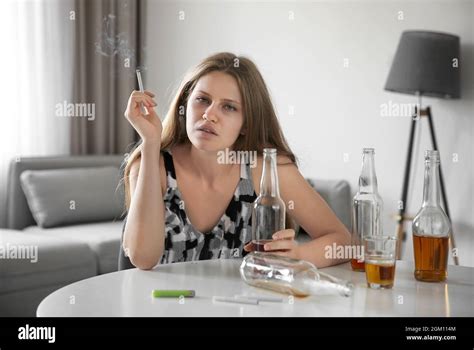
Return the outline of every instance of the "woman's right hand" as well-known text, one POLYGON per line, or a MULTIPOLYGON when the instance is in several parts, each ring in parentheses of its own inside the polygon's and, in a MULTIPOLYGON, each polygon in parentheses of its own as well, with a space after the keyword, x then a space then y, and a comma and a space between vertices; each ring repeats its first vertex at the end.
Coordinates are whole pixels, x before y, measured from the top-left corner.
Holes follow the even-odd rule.
POLYGON ((125 113, 124 114, 126 118, 142 138, 143 142, 159 145, 161 144, 162 122, 154 110, 157 105, 153 98, 155 95, 151 92, 147 91, 143 92, 137 91, 133 91, 130 96, 125 113), (147 115, 143 114, 141 108, 142 102, 148 111, 147 115))

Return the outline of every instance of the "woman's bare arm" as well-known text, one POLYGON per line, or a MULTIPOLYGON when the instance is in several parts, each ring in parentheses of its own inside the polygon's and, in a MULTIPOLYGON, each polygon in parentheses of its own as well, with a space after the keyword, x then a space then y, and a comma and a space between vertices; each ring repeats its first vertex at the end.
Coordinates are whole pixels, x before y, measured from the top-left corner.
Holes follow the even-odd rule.
POLYGON ((130 182, 130 203, 124 232, 123 243, 124 252, 130 259, 133 265, 141 269, 151 269, 158 263, 163 253, 164 245, 164 205, 162 195, 160 168, 160 155, 162 124, 160 119, 153 109, 158 104, 153 100, 154 94, 148 91, 143 92, 133 91, 130 96, 124 115, 141 137, 142 141, 141 158, 136 159, 132 164, 129 176, 130 182), (142 105, 148 108, 148 114, 142 114, 142 105))
POLYGON ((141 269, 151 269, 158 263, 163 253, 164 245, 164 205, 160 177, 160 150, 159 146, 143 144, 141 158, 137 159, 131 166, 130 179, 130 194, 131 200, 126 223, 123 242, 124 250, 129 257, 133 265, 141 269))
POLYGON ((314 239, 309 242, 299 245, 297 249, 298 258, 309 261, 320 267, 329 266, 347 261, 347 259, 335 259, 333 253, 331 258, 325 253, 337 246, 344 246, 350 244, 350 234, 348 230, 318 193, 311 187, 296 167, 292 164, 278 166, 278 171, 281 195, 287 206, 290 216, 314 239))

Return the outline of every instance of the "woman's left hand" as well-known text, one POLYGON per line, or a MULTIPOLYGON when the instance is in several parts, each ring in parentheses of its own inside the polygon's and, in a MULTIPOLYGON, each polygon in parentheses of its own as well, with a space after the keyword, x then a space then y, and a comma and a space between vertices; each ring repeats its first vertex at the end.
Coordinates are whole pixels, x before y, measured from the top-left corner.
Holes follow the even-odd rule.
MULTIPOLYGON (((295 238, 295 232, 292 228, 279 231, 275 232, 272 236, 273 240, 271 242, 267 242, 264 246, 265 252, 270 252, 273 254, 280 255, 296 259, 298 259, 298 245, 294 238, 295 238)), ((244 246, 244 250, 248 252, 255 251, 255 247, 251 241, 244 246)))

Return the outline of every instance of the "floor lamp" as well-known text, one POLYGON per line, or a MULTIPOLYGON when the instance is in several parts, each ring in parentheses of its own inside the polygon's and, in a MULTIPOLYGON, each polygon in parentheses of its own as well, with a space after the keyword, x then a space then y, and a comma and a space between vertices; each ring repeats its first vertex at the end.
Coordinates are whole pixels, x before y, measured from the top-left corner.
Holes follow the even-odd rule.
MULTIPOLYGON (((422 108, 421 100, 422 96, 455 99, 460 97, 460 73, 459 69, 460 51, 459 37, 454 35, 428 31, 403 31, 386 83, 385 90, 418 96, 418 104, 411 122, 408 147, 402 191, 402 204, 397 217, 397 228, 396 233, 398 240, 397 259, 401 254, 401 242, 405 239, 406 235, 404 228, 405 215, 413 149, 415 131, 419 117, 426 117, 428 121, 433 150, 439 150, 436 138, 432 114, 430 107, 422 108)), ((440 166, 440 180, 442 200, 446 214, 451 220, 442 172, 440 166)), ((451 229, 450 236, 451 252, 456 247, 453 233, 451 229)), ((453 258, 456 265, 459 264, 457 253, 453 258)))

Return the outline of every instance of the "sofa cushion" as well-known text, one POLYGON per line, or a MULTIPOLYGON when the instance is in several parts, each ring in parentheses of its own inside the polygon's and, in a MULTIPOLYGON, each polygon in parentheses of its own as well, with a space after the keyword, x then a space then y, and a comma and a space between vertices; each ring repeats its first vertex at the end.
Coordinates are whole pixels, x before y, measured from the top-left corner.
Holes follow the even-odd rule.
POLYGON ((351 205, 351 195, 350 184, 345 180, 331 180, 311 179, 307 179, 308 183, 315 189, 328 204, 342 223, 350 230, 351 221, 350 217, 351 205))
MULTIPOLYGON (((314 179, 306 178, 307 182, 316 190, 327 203, 334 212, 341 222, 345 225, 348 230, 351 230, 351 195, 350 184, 345 180, 328 180, 314 179)), ((300 243, 305 243, 311 239, 304 230, 303 228, 298 228, 298 233, 297 238, 300 243)))
POLYGON ((11 293, 43 287, 62 285, 66 285, 76 281, 96 275, 97 271, 95 258, 87 244, 83 242, 41 235, 31 235, 21 231, 0 229, 0 274, 0 294, 11 293))
POLYGON ((120 198, 116 193, 117 185, 119 181, 119 171, 117 167, 108 166, 104 167, 98 167, 39 170, 25 170, 20 177, 23 190, 27 199, 28 205, 38 225, 44 228, 48 228, 62 225, 111 220, 119 217, 123 208, 120 198))
POLYGON ((53 239, 60 239, 61 241, 78 242, 82 244, 87 244, 90 249, 93 253, 96 263, 97 269, 97 273, 101 274, 116 271, 118 267, 117 264, 121 238, 123 221, 105 222, 66 226, 44 229, 37 226, 31 226, 26 228, 22 231, 31 236, 49 237, 53 239))
MULTIPOLYGON (((17 157, 10 162, 8 172, 6 228, 20 230, 28 226, 35 225, 36 223, 29 208, 24 192, 21 186, 20 175, 27 170, 37 170, 75 168, 112 166, 122 169, 125 165, 124 155, 58 155, 54 156, 17 157)), ((118 187, 118 192, 123 192, 123 180, 118 187)), ((119 197, 122 203, 124 196, 122 193, 119 197)))

